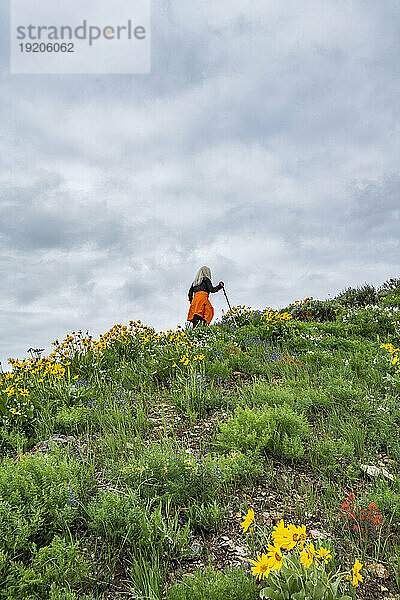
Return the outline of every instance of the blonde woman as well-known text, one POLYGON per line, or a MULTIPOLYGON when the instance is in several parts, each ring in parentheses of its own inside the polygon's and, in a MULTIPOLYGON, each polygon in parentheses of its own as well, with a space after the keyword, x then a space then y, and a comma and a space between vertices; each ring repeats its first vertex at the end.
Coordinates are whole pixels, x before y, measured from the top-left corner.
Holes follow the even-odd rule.
POLYGON ((194 328, 199 324, 210 324, 214 314, 214 310, 208 298, 209 293, 215 293, 224 287, 224 282, 221 281, 217 286, 213 287, 211 280, 211 272, 209 267, 203 266, 199 270, 189 290, 188 296, 191 303, 188 315, 187 320, 192 322, 194 328))

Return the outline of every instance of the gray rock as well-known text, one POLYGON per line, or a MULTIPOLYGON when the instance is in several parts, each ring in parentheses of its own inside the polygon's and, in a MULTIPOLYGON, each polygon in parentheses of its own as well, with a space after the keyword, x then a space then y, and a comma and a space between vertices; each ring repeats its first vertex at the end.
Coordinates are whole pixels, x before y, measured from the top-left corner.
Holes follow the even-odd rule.
POLYGON ((373 465, 368 465, 360 464, 360 467, 363 472, 372 477, 377 477, 380 475, 392 481, 394 480, 393 474, 392 476, 385 468, 380 468, 373 465))
POLYGON ((203 548, 203 546, 199 541, 195 540, 192 544, 190 550, 190 552, 187 557, 188 560, 195 560, 199 558, 202 552, 203 548))
POLYGON ((51 438, 39 442, 30 450, 30 454, 35 454, 40 453, 46 456, 48 454, 55 448, 59 448, 67 453, 71 458, 85 462, 87 454, 87 444, 81 445, 74 436, 68 436, 60 434, 55 434, 51 438))

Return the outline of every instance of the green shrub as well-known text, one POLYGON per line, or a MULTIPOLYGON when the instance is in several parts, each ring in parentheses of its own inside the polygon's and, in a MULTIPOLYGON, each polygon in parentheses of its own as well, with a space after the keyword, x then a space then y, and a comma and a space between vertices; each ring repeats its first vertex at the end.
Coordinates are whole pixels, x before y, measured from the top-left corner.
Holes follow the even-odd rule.
POLYGON ((0 429, 0 456, 5 456, 7 452, 11 450, 13 452, 11 453, 24 451, 28 446, 29 440, 26 434, 18 429, 14 428, 10 429, 4 425, 0 429))
POLYGON ((380 305, 391 307, 400 307, 400 278, 393 278, 386 281, 378 290, 380 305))
POLYGON ((225 456, 222 456, 219 462, 222 473, 222 480, 225 484, 233 486, 239 486, 260 479, 261 477, 265 478, 265 459, 259 455, 259 451, 253 451, 246 454, 236 451, 234 451, 225 456))
POLYGON ((87 523, 88 529, 96 535, 100 536, 109 543, 116 545, 125 542, 129 545, 137 540, 145 539, 148 537, 147 522, 145 518, 145 512, 142 504, 135 493, 131 493, 127 496, 107 491, 101 490, 99 494, 87 507, 87 515, 88 519, 87 523))
POLYGON ((257 381, 251 386, 245 389, 243 393, 243 401, 248 406, 262 406, 266 405, 271 406, 284 404, 292 408, 295 403, 296 399, 293 391, 289 389, 282 389, 272 386, 269 382, 261 380, 262 381, 257 381))
POLYGON ((400 293, 400 278, 391 278, 386 281, 378 288, 378 292, 379 296, 384 296, 390 293, 400 293))
POLYGON ((365 394, 365 390, 360 387, 354 387, 353 382, 347 380, 340 376, 335 379, 328 381, 325 388, 325 393, 327 397, 329 397, 334 405, 349 409, 353 406, 361 402, 365 394))
POLYGON ((73 587, 82 583, 90 573, 89 562, 80 548, 79 542, 68 541, 56 535, 53 539, 50 545, 41 548, 33 555, 32 562, 33 569, 41 573, 46 582, 53 582, 59 585, 68 584, 73 587))
POLYGON ((265 407, 261 409, 237 408, 233 417, 229 418, 227 422, 220 425, 219 443, 223 448, 231 450, 239 450, 243 452, 265 450, 279 457, 290 459, 299 459, 304 453, 304 447, 301 441, 308 435, 308 426, 304 417, 283 404, 279 406, 265 407))
POLYGON ((21 511, 16 510, 14 506, 5 501, 0 501, 0 530, 1 534, 0 543, 0 549, 3 553, 8 550, 11 551, 26 548, 29 539, 33 532, 32 530, 31 515, 27 514, 26 508, 22 516, 21 511))
POLYGON ((178 521, 178 515, 163 515, 161 505, 158 505, 152 512, 149 506, 140 499, 137 493, 131 492, 126 495, 102 490, 98 497, 87 506, 88 520, 88 527, 96 536, 100 536, 110 544, 120 547, 124 545, 151 558, 152 553, 158 553, 163 556, 166 561, 169 557, 180 558, 188 544, 189 526, 180 527, 178 521))
POLYGON ((38 550, 34 545, 33 549, 32 560, 29 567, 18 561, 11 561, 8 570, 5 589, 0 596, 15 600, 26 600, 30 598, 48 598, 49 586, 67 585, 72 587, 83 584, 90 572, 89 563, 79 547, 79 542, 68 542, 56 535, 49 545, 38 550), (3 595, 4 591, 8 595, 3 595))
POLYGON ((130 464, 125 464, 123 468, 113 476, 127 485, 139 489, 142 498, 161 498, 170 500, 179 505, 185 505, 192 500, 209 501, 219 493, 222 479, 219 464, 219 458, 208 453, 193 452, 181 450, 174 451, 156 446, 145 450, 130 464))
POLYGON ((362 307, 376 304, 378 300, 378 295, 374 286, 370 285, 367 283, 360 287, 354 288, 349 287, 335 297, 336 302, 345 307, 362 307))
POLYGON ((347 329, 348 335, 359 336, 375 340, 377 335, 384 336, 395 332, 395 328, 393 321, 398 319, 397 311, 388 307, 384 307, 368 306, 370 307, 351 309, 344 311, 340 314, 339 319, 347 329))
POLYGON ((389 294, 385 297, 380 302, 383 306, 400 308, 400 292, 394 292, 390 294, 389 294))
POLYGON ((300 390, 296 399, 296 408, 303 411, 307 414, 315 415, 317 414, 329 412, 329 408, 335 405, 336 401, 333 396, 326 393, 325 390, 321 389, 307 388, 309 389, 300 390))
POLYGON ((288 307, 288 311, 292 314, 293 318, 298 320, 317 321, 321 322, 328 321, 335 321, 336 317, 336 312, 339 307, 338 303, 336 303, 330 300, 309 300, 303 304, 292 307, 288 307))
POLYGON ((91 420, 91 412, 89 408, 85 406, 63 406, 56 414, 54 424, 55 430, 58 432, 68 434, 66 435, 77 434, 86 430, 91 420))
POLYGON ((343 462, 352 460, 354 457, 354 447, 348 441, 340 439, 338 440, 328 438, 326 439, 319 439, 314 442, 310 449, 310 458, 315 467, 322 469, 326 472, 341 472, 343 469, 343 462))
POLYGON ((0 519, 6 531, 15 527, 16 536, 0 536, 0 549, 14 551, 26 549, 26 542, 34 536, 37 543, 47 543, 54 533, 64 525, 71 525, 79 519, 82 514, 81 505, 95 488, 93 467, 73 462, 59 456, 38 455, 24 455, 21 460, 2 459, 0 473, 0 519))
POLYGON ((214 499, 211 503, 203 504, 194 503, 190 505, 188 513, 191 527, 197 530, 208 531, 217 531, 221 528, 224 514, 225 512, 225 508, 221 506, 214 499))
POLYGON ((204 573, 198 572, 191 576, 185 579, 184 583, 174 585, 168 592, 167 597, 168 600, 259 600, 259 592, 252 578, 239 569, 231 569, 226 574, 218 573, 208 570, 204 573))

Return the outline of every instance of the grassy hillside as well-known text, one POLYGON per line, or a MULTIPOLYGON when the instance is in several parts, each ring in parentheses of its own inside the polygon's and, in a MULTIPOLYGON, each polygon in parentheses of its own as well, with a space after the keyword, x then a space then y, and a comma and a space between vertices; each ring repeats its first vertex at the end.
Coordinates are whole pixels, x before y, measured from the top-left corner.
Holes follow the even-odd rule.
POLYGON ((0 597, 9 600, 45 599, 58 600, 128 599, 219 600, 294 599, 395 598, 400 586, 400 280, 389 280, 377 291, 371 286, 346 290, 330 301, 307 299, 279 310, 254 311, 242 305, 211 327, 158 333, 138 322, 116 326, 97 341, 79 331, 55 343, 51 357, 12 361, 12 372, 0 375, 0 597))

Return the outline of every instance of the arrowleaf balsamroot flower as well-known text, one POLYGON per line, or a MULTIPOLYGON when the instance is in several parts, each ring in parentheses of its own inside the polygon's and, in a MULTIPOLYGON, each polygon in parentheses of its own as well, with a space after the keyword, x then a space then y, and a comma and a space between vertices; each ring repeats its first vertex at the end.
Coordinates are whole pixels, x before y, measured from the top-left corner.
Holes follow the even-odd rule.
POLYGON ((242 526, 242 527, 245 534, 254 520, 255 514, 254 516, 254 511, 253 509, 249 509, 249 510, 243 521, 240 525, 242 526))
POLYGON ((283 562, 283 556, 280 547, 276 546, 268 545, 267 550, 268 548, 268 565, 271 571, 275 570, 279 570, 282 566, 283 562))
POLYGON ((305 550, 301 551, 300 554, 300 560, 304 566, 308 569, 312 563, 314 559, 316 551, 314 546, 313 543, 309 543, 311 544, 307 544, 305 550))
POLYGON ((250 568, 255 576, 256 574, 256 579, 260 579, 267 578, 271 570, 269 564, 268 557, 264 553, 260 556, 257 556, 257 560, 251 560, 254 566, 250 568))
POLYGON ((304 547, 304 543, 307 539, 306 526, 304 525, 299 526, 289 525, 288 527, 291 532, 294 528, 296 530, 294 534, 294 538, 297 533, 298 537, 298 541, 297 544, 301 551, 304 547))
POLYGON ((352 578, 352 583, 354 587, 358 587, 359 583, 359 581, 363 582, 363 578, 360 574, 360 571, 363 565, 357 560, 359 559, 355 559, 355 562, 353 567, 352 578))
POLYGON ((325 548, 321 547, 317 550, 316 555, 316 557, 321 560, 323 560, 327 565, 328 560, 333 558, 329 550, 325 548))
MULTIPOLYGON (((273 575, 271 585, 275 590, 277 585, 281 591, 285 593, 285 597, 289 597, 288 573, 295 574, 306 582, 312 581, 312 585, 323 586, 322 590, 328 585, 338 587, 342 578, 345 573, 338 571, 333 578, 327 573, 325 566, 332 557, 331 550, 322 546, 316 549, 311 541, 306 544, 307 534, 305 525, 298 526, 290 524, 286 527, 282 518, 274 527, 272 534, 273 544, 268 544, 266 554, 257 555, 257 559, 250 562, 254 565, 251 569, 257 580, 267 579, 271 572, 276 571, 273 575), (303 571, 299 573, 298 569, 299 565, 298 560, 308 570, 313 563, 313 569, 308 573, 303 571), (280 570, 285 560, 285 570, 280 570), (282 550, 290 550, 284 556, 282 550)), ((346 575, 347 580, 351 582, 356 588, 363 579, 360 573, 362 565, 356 558, 351 574, 346 575)), ((251 508, 241 524, 245 532, 254 519, 254 512, 251 508)), ((371 505, 371 511, 377 505, 371 505)), ((348 505, 344 504, 343 509, 348 505)), ((263 596, 263 589, 260 596, 263 596)))
POLYGON ((286 528, 282 518, 274 528, 276 530, 272 532, 272 538, 275 545, 281 547, 285 549, 290 550, 297 546, 299 546, 301 550, 307 537, 305 525, 300 526, 290 525, 286 528))

